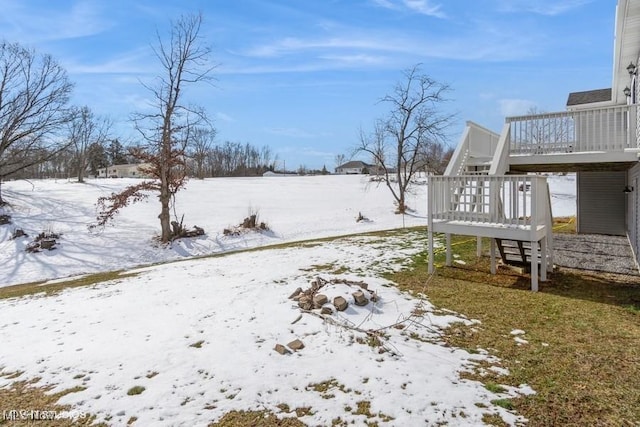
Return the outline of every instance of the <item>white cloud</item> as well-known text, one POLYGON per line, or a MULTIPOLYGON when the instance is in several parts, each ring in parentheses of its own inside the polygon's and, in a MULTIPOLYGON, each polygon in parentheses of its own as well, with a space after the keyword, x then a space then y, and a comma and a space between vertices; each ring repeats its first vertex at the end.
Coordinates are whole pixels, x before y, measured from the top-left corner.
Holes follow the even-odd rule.
POLYGON ((504 0, 502 3, 502 10, 506 12, 523 12, 532 13, 549 16, 554 16, 562 14, 585 5, 592 2, 594 0, 538 0, 534 2, 527 0, 504 0))
POLYGON ((392 10, 400 11, 407 10, 428 16, 439 18, 446 18, 446 14, 442 10, 441 5, 437 4, 435 5, 429 0, 372 0, 375 5, 392 10))
POLYGON ((532 101, 523 99, 502 99, 498 101, 500 111, 502 116, 507 117, 525 115, 527 114, 527 112, 536 107, 536 103, 532 101))
POLYGON ((39 8, 36 12, 23 3, 9 0, 0 0, 0 8, 3 12, 0 17, 0 25, 3 29, 3 37, 11 41, 17 40, 23 43, 34 43, 83 37, 98 34, 111 27, 113 23, 103 18, 101 8, 94 2, 77 2, 69 9, 62 9, 58 3, 50 3, 54 6, 50 9, 39 8))
POLYGON ((225 122, 234 122, 235 120, 233 117, 225 113, 221 112, 216 112, 215 115, 216 119, 225 122))

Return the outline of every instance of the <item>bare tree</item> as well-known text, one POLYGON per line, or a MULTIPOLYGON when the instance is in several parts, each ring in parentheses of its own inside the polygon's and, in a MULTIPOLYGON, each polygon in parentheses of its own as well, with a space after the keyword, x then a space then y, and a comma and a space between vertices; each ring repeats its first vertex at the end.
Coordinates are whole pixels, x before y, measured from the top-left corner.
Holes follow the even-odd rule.
POLYGON ((145 143, 133 150, 135 157, 147 164, 142 171, 153 178, 127 188, 122 193, 99 199, 98 204, 101 209, 98 218, 98 225, 103 225, 115 215, 122 207, 146 197, 149 191, 158 193, 161 209, 159 216, 161 228, 160 240, 165 243, 177 236, 182 223, 172 222, 177 225, 172 228, 170 207, 175 195, 186 183, 186 148, 193 135, 195 129, 209 124, 203 109, 183 104, 183 91, 184 86, 210 81, 212 68, 209 62, 210 49, 203 43, 200 34, 202 14, 183 16, 173 23, 168 44, 158 34, 158 44, 154 51, 161 64, 164 74, 158 77, 155 86, 145 85, 153 97, 152 111, 135 114, 133 119, 136 127, 145 143))
MULTIPOLYGON (((28 50, 15 43, 0 42, 0 179, 19 171, 42 162, 51 157, 64 148, 69 143, 61 138, 59 133, 70 119, 68 103, 73 86, 69 81, 65 70, 49 55, 37 55, 34 51, 28 50)), ((4 202, 0 193, 0 206, 4 202)))
POLYGON ((337 154, 334 159, 336 165, 336 169, 341 166, 346 162, 346 156, 343 154, 337 154))
POLYGON ((195 164, 195 173, 198 179, 205 179, 205 164, 207 160, 208 153, 212 148, 216 133, 215 129, 209 128, 198 128, 193 130, 193 136, 190 145, 189 156, 195 164))
POLYGON ((77 167, 77 178, 80 183, 84 182, 84 176, 90 162, 91 152, 96 150, 96 144, 102 146, 106 144, 111 123, 107 118, 95 116, 89 107, 85 106, 79 109, 69 127, 69 138, 75 149, 75 159, 77 167))
POLYGON ((359 144, 356 151, 370 154, 377 168, 381 169, 382 178, 392 193, 398 207, 397 212, 402 213, 406 212, 405 194, 415 173, 419 170, 421 157, 428 152, 428 146, 440 143, 446 139, 445 131, 453 121, 454 115, 441 112, 441 106, 446 100, 444 96, 449 89, 447 85, 440 83, 421 73, 420 64, 404 71, 404 80, 397 83, 392 93, 384 97, 379 101, 390 105, 390 112, 386 117, 377 121, 373 132, 369 134, 361 131, 359 144))

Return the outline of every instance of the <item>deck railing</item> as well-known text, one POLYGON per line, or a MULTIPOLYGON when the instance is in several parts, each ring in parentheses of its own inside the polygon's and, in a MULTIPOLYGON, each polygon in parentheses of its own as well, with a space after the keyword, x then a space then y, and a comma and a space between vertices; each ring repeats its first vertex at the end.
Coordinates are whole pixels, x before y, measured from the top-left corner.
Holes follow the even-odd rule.
POLYGON ((549 220, 549 197, 546 178, 529 175, 510 175, 504 176, 476 175, 466 175, 464 176, 437 176, 429 177, 428 191, 429 195, 428 224, 432 225, 433 221, 459 221, 479 224, 494 225, 517 226, 528 228, 546 224, 549 220))
POLYGON ((468 121, 460 141, 457 146, 448 165, 444 174, 445 176, 458 175, 463 174, 469 157, 484 157, 491 158, 495 151, 499 141, 500 135, 485 128, 473 122, 468 121))
POLYGON ((611 107, 513 117, 506 118, 506 122, 510 125, 510 154, 546 154, 592 152, 604 152, 623 151, 629 148, 638 148, 637 105, 612 106, 611 107))

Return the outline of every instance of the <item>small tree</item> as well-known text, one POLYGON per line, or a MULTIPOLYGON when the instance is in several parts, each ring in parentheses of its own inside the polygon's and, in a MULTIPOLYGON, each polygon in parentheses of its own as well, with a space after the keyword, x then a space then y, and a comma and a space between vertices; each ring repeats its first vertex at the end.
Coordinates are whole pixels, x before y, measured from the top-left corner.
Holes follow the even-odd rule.
POLYGON ((453 121, 454 115, 440 112, 442 102, 446 101, 444 95, 450 88, 446 85, 440 83, 421 73, 420 66, 416 66, 404 71, 404 80, 397 83, 392 93, 384 97, 379 101, 390 105, 390 111, 387 116, 376 121, 373 132, 367 134, 361 130, 357 152, 365 152, 371 156, 377 169, 380 169, 382 178, 392 193, 398 207, 397 212, 402 214, 407 210, 405 194, 425 155, 429 154, 429 147, 443 142, 445 138, 445 131, 453 121))
MULTIPOLYGON (((67 105, 73 86, 69 81, 65 70, 49 55, 36 55, 34 51, 28 50, 19 45, 0 41, 0 183, 5 177, 49 159, 68 146, 69 142, 61 138, 60 133, 72 117, 67 105)), ((0 206, 4 202, 0 193, 0 206)))
POLYGON ((160 240, 165 243, 177 236, 178 227, 171 227, 171 217, 170 206, 176 194, 186 184, 186 148, 193 135, 194 128, 208 124, 205 112, 196 107, 188 106, 183 103, 183 88, 188 85, 211 80, 210 73, 213 69, 208 63, 210 49, 203 44, 200 35, 202 15, 183 16, 172 24, 169 43, 165 43, 158 34, 158 45, 154 50, 165 75, 158 77, 156 86, 146 86, 153 98, 153 111, 134 114, 134 123, 144 142, 133 150, 134 157, 148 165, 142 168, 144 173, 153 178, 126 188, 123 192, 99 199, 98 204, 100 211, 98 218, 98 225, 104 225, 122 208, 147 196, 149 191, 157 193, 161 206, 159 217, 161 228, 160 240))
POLYGON ((77 111, 74 118, 69 127, 69 138, 75 150, 75 159, 77 167, 77 178, 80 183, 84 182, 84 175, 91 161, 92 150, 97 152, 97 146, 104 146, 107 140, 108 134, 111 124, 109 120, 105 118, 95 116, 93 112, 86 105, 77 111))

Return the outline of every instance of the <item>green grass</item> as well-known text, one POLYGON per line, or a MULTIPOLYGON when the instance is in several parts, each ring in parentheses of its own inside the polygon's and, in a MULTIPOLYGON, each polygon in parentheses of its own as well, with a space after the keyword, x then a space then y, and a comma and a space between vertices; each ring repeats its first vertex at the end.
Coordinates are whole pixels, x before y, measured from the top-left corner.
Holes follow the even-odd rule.
POLYGON ((141 386, 134 386, 127 391, 127 395, 132 396, 141 394, 145 391, 145 387, 141 386))
MULTIPOLYGON (((564 269, 552 274, 549 282, 541 283, 539 293, 531 293, 529 277, 500 268, 497 275, 490 275, 488 258, 476 259, 476 240, 454 235, 454 252, 467 264, 444 268, 444 252, 436 254, 436 264, 440 265, 434 277, 427 274, 425 253, 417 255, 412 269, 387 275, 403 289, 415 293, 422 293, 438 307, 450 309, 482 322, 473 333, 466 327, 457 325, 445 335, 449 345, 467 349, 486 349, 502 360, 502 366, 510 370, 510 376, 466 374, 465 377, 483 382, 493 392, 497 384, 512 385, 529 384, 538 394, 512 399, 497 399, 495 403, 508 409, 512 408, 530 420, 530 425, 540 426, 555 425, 571 426, 594 425, 637 425, 640 419, 640 318, 635 308, 640 301, 640 281, 627 276, 591 273, 564 269), (514 329, 522 329, 529 344, 517 346, 509 333, 514 329)), ((564 232, 571 232, 572 221, 559 223, 564 232)), ((495 422, 495 417, 487 416, 485 420, 495 422)))

